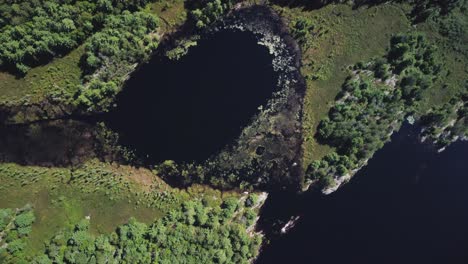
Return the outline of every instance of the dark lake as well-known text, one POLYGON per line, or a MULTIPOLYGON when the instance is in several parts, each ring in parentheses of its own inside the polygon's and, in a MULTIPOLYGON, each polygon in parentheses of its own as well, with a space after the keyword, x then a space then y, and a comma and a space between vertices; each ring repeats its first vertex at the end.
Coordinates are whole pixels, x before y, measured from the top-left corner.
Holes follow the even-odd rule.
POLYGON ((361 170, 350 182, 334 193, 328 196, 310 193, 302 197, 283 194, 272 194, 263 212, 263 227, 270 232, 275 219, 285 219, 289 215, 302 215, 297 225, 285 235, 273 235, 271 244, 263 252, 256 263, 380 263, 445 263, 468 263, 468 143, 457 142, 438 155, 434 149, 417 142, 415 128, 405 125, 400 132, 394 135, 391 141, 370 160, 369 165, 361 170))
POLYGON ((271 63, 272 59, 267 49, 257 44, 257 39, 251 32, 223 31, 202 37, 196 47, 192 47, 187 55, 177 61, 172 61, 162 56, 156 56, 132 75, 117 99, 117 108, 105 119, 110 128, 120 134, 122 144, 134 150, 149 163, 170 159, 178 161, 201 161, 216 153, 239 136, 243 127, 248 124, 251 119, 258 111, 258 107, 265 104, 275 90, 277 78, 271 63))

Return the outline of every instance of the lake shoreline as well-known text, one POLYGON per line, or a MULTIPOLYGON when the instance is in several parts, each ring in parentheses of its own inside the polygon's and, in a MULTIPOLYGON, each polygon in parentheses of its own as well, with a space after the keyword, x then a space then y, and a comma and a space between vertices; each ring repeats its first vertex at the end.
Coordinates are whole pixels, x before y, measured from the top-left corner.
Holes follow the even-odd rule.
POLYGON ((419 142, 419 127, 404 124, 400 130, 393 135, 391 140, 369 160, 369 164, 360 170, 350 182, 331 194, 325 195, 316 189, 300 194, 272 193, 264 207, 261 217, 260 227, 264 229, 271 242, 264 247, 257 263, 269 263, 273 260, 281 262, 286 260, 296 263, 305 263, 312 258, 319 262, 340 263, 346 261, 365 263, 371 258, 376 260, 386 256, 392 256, 388 263, 395 263, 404 256, 411 260, 436 258, 441 260, 450 255, 453 263, 464 263, 463 245, 468 245, 464 223, 468 216, 461 208, 466 208, 464 188, 468 183, 464 175, 466 164, 463 159, 467 150, 467 142, 458 141, 441 154, 431 145, 419 142), (294 222, 295 226, 283 235, 281 228, 297 217, 301 217, 294 222), (453 239, 447 240, 455 231, 461 240, 453 239), (370 248, 363 252, 361 248, 370 248), (411 248, 411 254, 406 250, 411 248), (274 209, 285 208, 280 211, 274 209), (447 242, 450 246, 443 246, 447 242), (394 161, 388 158, 393 157, 394 161))

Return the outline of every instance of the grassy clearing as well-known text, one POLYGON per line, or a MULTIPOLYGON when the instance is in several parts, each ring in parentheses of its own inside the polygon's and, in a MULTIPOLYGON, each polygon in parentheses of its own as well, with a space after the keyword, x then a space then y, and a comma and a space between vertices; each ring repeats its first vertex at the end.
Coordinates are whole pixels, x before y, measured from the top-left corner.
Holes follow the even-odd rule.
MULTIPOLYGON (((152 192, 166 192, 170 188, 155 177, 144 183, 135 179, 141 176, 142 171, 129 167, 123 167, 122 171, 116 173, 117 168, 108 164, 94 163, 80 169, 82 174, 86 173, 88 177, 71 180, 72 172, 66 168, 56 168, 26 167, 13 164, 0 164, 0 208, 20 208, 28 203, 33 205, 37 219, 33 226, 33 230, 30 236, 28 247, 32 253, 43 250, 43 242, 47 240, 60 229, 73 227, 79 221, 87 216, 91 216, 91 231, 96 234, 111 232, 119 225, 127 222, 130 217, 134 217, 143 222, 149 223, 162 216, 165 210, 139 203, 139 194, 149 191, 147 184, 157 184, 160 189, 151 189, 152 192), (87 182, 82 184, 81 179, 87 182)), ((167 202, 168 208, 175 204, 167 202)), ((152 172, 144 172, 148 175, 152 172)))
POLYGON ((185 22, 187 18, 187 13, 185 7, 185 0, 170 0, 168 1, 159 1, 152 3, 148 4, 147 8, 146 8, 149 12, 154 14, 158 16, 161 21, 161 32, 170 32, 174 30, 185 22))
POLYGON ((468 40, 468 36, 466 33, 468 25, 468 16, 459 9, 457 9, 447 17, 443 17, 441 21, 430 21, 417 25, 417 30, 425 33, 432 42, 438 46, 438 52, 445 67, 449 74, 439 79, 438 82, 424 93, 424 97, 418 110, 419 114, 423 114, 433 107, 441 106, 449 101, 456 94, 465 90, 468 82, 467 73, 468 75, 468 65, 466 61, 468 58, 468 47, 466 44, 468 40), (450 24, 450 21, 455 21, 459 26, 463 27, 463 31, 459 33, 451 38, 441 34, 441 27, 445 24, 450 24))
POLYGON ((0 72, 0 103, 14 104, 39 101, 48 95, 53 94, 61 95, 62 94, 71 94, 75 92, 81 82, 81 76, 82 72, 79 66, 79 62, 81 57, 84 52, 84 47, 80 46, 62 58, 57 58, 45 65, 35 67, 28 72, 24 77, 20 78, 5 72, 0 72))
POLYGON ((315 138, 316 129, 321 119, 327 115, 347 75, 345 68, 360 61, 366 61, 375 56, 382 56, 388 46, 391 35, 400 32, 406 32, 410 27, 410 23, 406 17, 405 12, 410 9, 404 5, 385 4, 369 8, 365 7, 353 10, 349 5, 329 5, 321 9, 308 11, 301 8, 291 8, 275 6, 275 8, 292 23, 300 17, 311 19, 314 25, 314 35, 311 40, 311 45, 303 50, 303 65, 302 72, 307 81, 307 90, 305 98, 304 115, 305 140, 304 145, 304 166, 309 165, 311 161, 319 159, 334 150, 329 146, 318 143, 315 138))
POLYGON ((90 216, 90 231, 95 234, 103 234, 112 232, 118 226, 127 222, 129 218, 134 217, 140 222, 151 223, 165 215, 169 211, 180 207, 183 202, 196 198, 202 198, 209 204, 218 204, 222 199, 233 196, 238 197, 236 192, 223 192, 204 186, 195 185, 185 190, 181 190, 171 187, 149 170, 127 166, 109 164, 96 161, 91 161, 78 168, 49 168, 29 166, 22 166, 14 164, 0 164, 0 208, 20 208, 27 204, 31 204, 37 217, 28 240, 28 250, 31 255, 44 250, 44 242, 48 240, 61 229, 69 229, 85 217, 90 216))
POLYGON ((448 76, 445 76, 437 81, 432 87, 423 92, 423 97, 417 110, 417 115, 419 116, 425 114, 433 107, 441 106, 446 103, 458 93, 464 90, 467 79, 466 77, 468 72, 467 64, 457 59, 460 54, 451 50, 439 50, 439 53, 444 53, 443 61, 450 73, 448 76))
MULTIPOLYGON (((83 73, 79 65, 81 57, 84 53, 84 46, 82 45, 68 54, 60 58, 56 58, 47 64, 32 68, 24 77, 18 77, 7 72, 0 72, 0 104, 15 105, 40 102, 46 97, 51 95, 61 99, 65 99, 69 96, 75 94, 83 80, 82 79, 83 73)), ((160 1, 149 4, 145 9, 161 18, 161 34, 173 31, 185 22, 187 16, 183 0, 173 0, 171 1, 160 1)))

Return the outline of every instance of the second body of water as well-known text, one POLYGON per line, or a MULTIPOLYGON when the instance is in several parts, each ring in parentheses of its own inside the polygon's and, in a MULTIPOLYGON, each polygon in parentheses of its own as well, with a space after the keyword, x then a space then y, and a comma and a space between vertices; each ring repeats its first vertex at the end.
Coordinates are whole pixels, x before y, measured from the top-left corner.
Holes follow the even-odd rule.
POLYGON ((370 160, 368 165, 356 174, 350 182, 331 195, 325 196, 315 193, 311 193, 300 197, 284 194, 272 194, 263 211, 262 224, 268 235, 277 219, 286 219, 290 215, 302 215, 297 224, 287 235, 274 235, 271 243, 264 250, 256 263, 318 263, 322 264, 347 263, 392 263, 425 263, 456 264, 468 263, 468 142, 457 142, 439 154, 429 146, 419 143, 416 135, 417 127, 405 126, 393 136, 391 141, 370 160))

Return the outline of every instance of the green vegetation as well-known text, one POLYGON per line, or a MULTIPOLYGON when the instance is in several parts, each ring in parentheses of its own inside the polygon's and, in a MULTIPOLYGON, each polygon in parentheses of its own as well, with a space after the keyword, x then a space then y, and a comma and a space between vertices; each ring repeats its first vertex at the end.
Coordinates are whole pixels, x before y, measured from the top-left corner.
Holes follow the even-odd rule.
POLYGON ((161 19, 161 28, 163 32, 168 32, 176 30, 177 28, 185 23, 187 19, 187 12, 185 8, 185 0, 159 0, 154 2, 147 5, 146 10, 153 14, 157 16, 161 19))
POLYGON ((395 74, 398 74, 401 78, 400 82, 402 97, 408 106, 412 105, 421 98, 422 91, 432 86, 437 77, 441 72, 441 67, 440 63, 436 57, 435 46, 428 44, 423 35, 397 35, 391 39, 391 43, 389 52, 387 58, 389 64, 386 68, 384 63, 377 64, 374 70, 377 77, 384 77, 388 76, 387 69, 394 69, 395 74))
MULTIPOLYGON (((323 7, 330 4, 346 3, 351 5, 356 8, 363 6, 367 6, 378 5, 391 2, 396 3, 408 3, 412 5, 412 10, 410 14, 416 22, 423 21, 427 19, 445 15, 447 14, 455 8, 460 6, 464 4, 466 0, 401 0, 340 0, 322 0, 316 1, 301 0, 293 2, 297 5, 302 5, 306 7, 317 8, 323 7)), ((277 0, 273 2, 284 3, 289 1, 277 0)))
MULTIPOLYGON (((219 160, 209 159, 203 163, 191 162, 182 162, 178 163, 171 160, 167 160, 155 166, 156 173, 165 180, 176 184, 176 185, 188 187, 194 184, 205 184, 225 190, 234 189, 238 188, 242 190, 253 190, 258 183, 257 180, 260 176, 261 173, 264 178, 268 177, 271 172, 266 169, 273 170, 272 169, 273 164, 268 168, 262 168, 258 161, 254 159, 245 161, 238 161, 239 168, 223 167, 222 160, 229 160, 224 156, 219 160)), ((280 169, 275 168, 277 173, 280 169)))
POLYGON ((49 0, 45 1, 19 1, 12 3, 5 1, 0 2, 0 12, 2 16, 0 23, 0 66, 24 74, 33 66, 49 61, 53 57, 65 54, 78 46, 90 35, 101 28, 106 15, 119 13, 124 10, 133 9, 144 5, 146 1, 113 1, 107 0, 94 2, 90 1, 74 1, 49 0))
MULTIPOLYGON (((240 216, 243 210, 236 198, 229 198, 214 205, 207 205, 206 201, 196 200, 185 202, 181 208, 171 210, 166 216, 149 226, 131 218, 127 224, 119 226, 114 233, 96 236, 91 233, 89 220, 83 219, 72 229, 60 232, 48 241, 44 253, 34 256, 32 263, 169 263, 247 263, 258 254, 259 247, 261 243, 261 237, 255 233, 252 237, 247 231, 249 220, 256 215, 247 208, 245 214, 251 218, 240 216)), ((29 233, 34 217, 32 211, 21 210, 15 217, 11 217, 13 211, 9 209, 1 209, 2 223, 6 227, 7 247, 3 254, 7 263, 17 263, 31 259, 24 252, 25 245, 21 238, 29 233), (14 227, 7 226, 8 221, 14 221, 14 227)))
MULTIPOLYGON (((334 184, 333 176, 351 174, 363 164, 355 164, 352 159, 342 157, 351 144, 345 145, 340 142, 333 143, 321 136, 319 131, 322 120, 331 116, 332 112, 337 112, 336 104, 343 100, 344 87, 353 78, 358 78, 357 82, 371 83, 371 90, 380 90, 376 87, 385 82, 374 82, 374 79, 390 78, 395 74, 404 79, 397 83, 406 102, 403 106, 403 112, 400 118, 409 113, 418 118, 435 106, 440 107, 462 91, 466 80, 466 32, 467 28, 466 1, 384 1, 352 1, 286 1, 279 0, 273 1, 273 6, 288 22, 292 34, 300 44, 303 54, 301 71, 306 79, 307 87, 304 105, 304 165, 308 171, 307 176, 311 176, 314 170, 320 171, 322 185, 334 184), (426 44, 430 46, 432 59, 443 66, 435 79, 421 68, 412 73, 408 70, 405 77, 401 76, 397 69, 390 69, 391 58, 386 56, 389 41, 393 35, 407 32, 422 32, 427 38, 426 44), (371 77, 361 73, 350 75, 349 65, 359 65, 365 71, 372 71, 371 77), (373 69, 365 69, 370 65, 363 63, 371 61, 374 65, 373 69)), ((382 136, 380 140, 370 140, 374 145, 364 142, 366 153, 370 149, 378 149, 380 142, 386 142, 386 137, 382 136)), ((370 128, 372 138, 385 133, 370 128)), ((385 122, 377 121, 379 127, 385 127, 385 122)), ((344 131, 338 138, 346 138, 344 131)), ((420 55, 412 59, 420 60, 420 55)), ((341 114, 349 114, 340 110, 341 114)), ((336 137, 341 132, 335 132, 336 137)))
POLYGON ((198 41, 199 37, 198 35, 195 35, 188 39, 183 39, 178 42, 176 47, 166 52, 166 56, 170 59, 173 60, 177 60, 186 55, 191 47, 196 46, 198 41))
POLYGON ((308 180, 319 180, 323 185, 330 184, 330 177, 338 178, 363 165, 384 143, 390 139, 390 135, 399 127, 404 116, 412 111, 414 107, 421 98, 421 92, 433 85, 433 82, 441 72, 441 67, 435 55, 434 46, 428 44, 424 36, 419 34, 405 34, 392 37, 388 53, 385 58, 380 58, 366 64, 360 63, 353 67, 352 74, 344 84, 342 90, 337 97, 337 103, 330 109, 329 117, 321 121, 318 131, 318 140, 335 148, 336 152, 326 155, 323 159, 312 162, 307 173, 308 180))
POLYGON ((146 13, 141 12, 131 13, 125 10, 121 15, 109 17, 104 24, 104 29, 92 36, 87 42, 85 48, 85 69, 92 72, 108 63, 107 60, 117 63, 121 60, 127 61, 131 63, 137 62, 144 58, 145 53, 147 53, 147 49, 154 49, 156 44, 154 36, 148 35, 156 30, 158 23, 156 17, 146 13))
MULTIPOLYGON (((424 129, 421 136, 442 148, 459 138, 468 137, 466 68, 468 25, 466 0, 360 1, 278 1, 269 3, 288 22, 292 36, 298 41, 303 53, 302 72, 307 82, 304 109, 304 151, 307 183, 318 182, 322 188, 332 186, 344 176, 350 176, 363 166, 400 126, 405 116, 411 115, 420 119, 424 129)), ((259 178, 255 160, 238 171, 218 171, 214 161, 209 161, 203 166, 195 164, 177 164, 167 160, 153 171, 92 161, 76 167, 52 168, 0 164, 0 207, 21 209, 0 209, 0 262, 9 263, 249 263, 258 253, 262 237, 252 231, 262 199, 257 193, 245 196, 211 189, 194 183, 210 184, 223 188, 249 188, 251 180, 259 178), (157 176, 182 183, 187 189, 173 189, 157 176)), ((108 0, 56 0, 24 1, 0 0, 0 103, 9 107, 34 104, 46 100, 60 107, 69 106, 84 112, 107 111, 130 73, 156 50, 164 33, 184 29, 174 48, 165 53, 170 59, 177 59, 185 55, 198 39, 197 34, 220 19, 239 1, 231 0, 184 1, 108 0)), ((104 131, 102 136, 107 140, 116 140, 104 131)), ((28 117, 14 119, 19 122, 30 121, 28 117)))
POLYGON ((104 25, 104 29, 90 37, 85 44, 84 69, 92 75, 90 82, 83 86, 77 98, 77 103, 91 111, 106 110, 119 90, 126 77, 133 69, 136 63, 146 60, 158 44, 158 36, 154 32, 158 25, 158 20, 151 14, 140 12, 131 13, 125 10, 121 15, 111 16, 107 19, 104 25))
POLYGON ((424 140, 428 140, 436 145, 440 149, 445 147, 459 138, 468 138, 468 86, 466 86, 466 92, 452 98, 452 99, 447 103, 442 106, 431 109, 429 113, 421 117, 421 123, 423 127, 423 130, 421 134, 424 140))
MULTIPOLYGON (((158 45, 159 39, 165 32, 173 31, 186 20, 186 13, 183 1, 179 0, 150 2, 145 0, 125 1, 110 0, 96 1, 75 1, 50 0, 46 1, 14 1, 0 1, 1 24, 0 31, 0 48, 0 101, 2 107, 37 104, 43 104, 48 114, 66 114, 77 109, 83 111, 105 111, 124 81, 137 65, 146 59, 158 45), (53 109, 56 103, 66 107, 66 113, 61 113, 53 109), (164 22, 159 29, 158 15, 164 22), (67 28, 63 23, 71 25, 70 20, 74 26, 67 28)), ((13 115, 12 122, 19 122, 35 120, 37 116, 26 111, 21 117, 13 115)))
POLYGON ((0 37, 0 66, 18 71, 20 74, 24 74, 28 71, 30 67, 48 60, 57 55, 64 54, 72 49, 77 47, 86 37, 92 33, 98 21, 95 20, 91 14, 97 11, 98 7, 92 5, 88 2, 80 2, 75 5, 66 4, 61 1, 46 1, 42 2, 36 1, 31 2, 27 1, 16 3, 9 7, 10 3, 2 0, 1 9, 6 21, 0 24, 2 25, 0 37), (12 21, 19 21, 12 25, 12 21))
POLYGON ((304 115, 303 119, 304 135, 304 166, 307 167, 311 162, 322 158, 334 150, 328 145, 319 143, 315 137, 320 121, 326 117, 348 75, 346 68, 361 61, 368 61, 375 57, 381 57, 385 55, 391 35, 410 29, 410 24, 405 14, 409 7, 390 4, 354 9, 348 5, 329 5, 320 9, 310 10, 304 7, 293 7, 274 5, 275 10, 290 22, 291 32, 296 32, 299 24, 305 24, 307 29, 304 40, 300 40, 303 55, 301 72, 306 79, 307 87, 304 103, 304 115), (307 19, 309 22, 299 22, 307 19))
POLYGON ((416 22, 421 21, 428 20, 426 19, 437 17, 444 16, 448 14, 457 7, 460 7, 466 4, 466 0, 439 0, 435 1, 427 0, 413 0, 414 7, 411 14, 414 18, 416 22))
MULTIPOLYGON (((165 220, 158 220, 155 225, 172 226, 167 220, 179 222, 180 217, 187 217, 187 210, 197 212, 195 219, 201 214, 201 221, 190 222, 176 230, 168 229, 166 236, 182 235, 189 228, 201 229, 202 234, 228 230, 240 230, 241 245, 253 245, 261 240, 245 237, 245 229, 254 223, 259 205, 264 200, 241 197, 233 193, 224 193, 202 186, 194 185, 184 190, 175 189, 170 187, 149 170, 123 166, 116 166, 94 161, 75 168, 47 168, 0 164, 0 208, 19 208, 29 202, 34 209, 36 220, 28 237, 23 239, 24 245, 23 256, 28 260, 46 250, 45 244, 55 243, 55 239, 50 240, 59 230, 63 230, 62 235, 72 235, 76 223, 85 218, 89 218, 89 223, 86 228, 87 235, 95 238, 113 231, 133 217, 146 224, 166 216, 165 220), (253 200, 247 208, 246 199, 253 200), (212 226, 208 226, 209 221, 214 221, 212 226), (204 211, 200 211, 200 205, 203 205, 204 211), (180 211, 182 204, 185 211, 180 211), (216 227, 221 229, 210 230, 216 227)), ((190 239, 183 245, 188 249, 198 243, 190 239)), ((225 254, 230 258, 238 259, 226 250, 225 254)), ((232 252, 240 252, 236 242, 232 252)), ((251 258, 250 252, 247 256, 241 251, 242 258, 251 258)), ((173 244, 167 245, 161 244, 157 247, 173 247, 173 244)), ((169 254, 169 250, 158 254, 169 254)), ((217 245, 215 240, 211 246, 217 245)), ((220 238, 214 235, 213 239, 220 238)))
POLYGON ((84 47, 80 46, 63 57, 57 58, 45 65, 35 67, 30 69, 27 74, 20 78, 12 74, 5 72, 0 72, 0 105, 6 105, 10 106, 31 104, 46 98, 51 98, 62 102, 67 100, 75 94, 81 82, 82 71, 79 65, 80 59, 84 52, 84 47))
POLYGON ((191 15, 197 28, 203 28, 209 25, 219 19, 225 12, 229 10, 236 1, 234 0, 211 0, 209 1, 203 1, 195 8, 191 11, 191 15))
POLYGON ((432 89, 429 89, 423 93, 423 99, 420 104, 419 115, 423 115, 434 107, 439 107, 446 103, 464 91, 466 80, 466 61, 468 58, 468 48, 466 44, 468 34, 468 17, 465 10, 468 6, 468 2, 465 2, 462 6, 454 9, 448 14, 444 16, 431 18, 425 22, 417 25, 417 29, 424 32, 428 37, 438 48, 439 57, 442 58, 444 64, 447 70, 446 75, 441 77, 435 84, 432 89))
POLYGON ((76 169, 62 168, 48 168, 24 166, 12 164, 0 164, 0 208, 19 208, 29 203, 35 208, 37 221, 33 224, 33 230, 27 242, 27 250, 33 253, 42 250, 45 241, 60 229, 72 227, 78 221, 86 216, 91 216, 91 229, 94 233, 109 232, 118 225, 124 223, 132 216, 146 222, 151 221, 156 217, 162 216, 167 210, 180 204, 184 198, 176 191, 172 189, 154 176, 151 172, 137 170, 123 166, 119 168, 98 162, 93 162, 76 169), (145 199, 154 196, 153 200, 145 199))
POLYGON ((308 49, 312 43, 313 36, 319 32, 315 31, 315 26, 311 20, 304 17, 299 17, 295 20, 294 20, 291 26, 291 32, 292 36, 296 39, 303 49, 308 49))
POLYGON ((166 52, 166 56, 170 59, 177 60, 186 55, 191 47, 196 46, 200 36, 198 35, 200 31, 222 18, 222 16, 232 8, 235 3, 240 1, 234 0, 208 0, 206 1, 194 1, 189 4, 189 14, 187 22, 187 28, 190 28, 191 33, 181 39, 177 39, 174 47, 166 52))
POLYGON ((28 205, 22 208, 14 210, 10 209, 0 209, 0 262, 5 263, 20 263, 24 258, 24 254, 23 252, 26 246, 28 236, 32 229, 32 224, 36 220, 31 207, 28 205))

